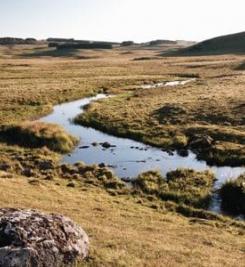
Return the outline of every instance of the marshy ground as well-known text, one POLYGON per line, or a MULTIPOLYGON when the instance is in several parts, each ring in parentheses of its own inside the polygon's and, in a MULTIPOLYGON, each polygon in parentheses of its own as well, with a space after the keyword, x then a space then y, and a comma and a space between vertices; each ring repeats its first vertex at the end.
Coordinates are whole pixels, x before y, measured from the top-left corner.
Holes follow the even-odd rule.
POLYGON ((0 148, 1 206, 35 208, 48 212, 56 212, 67 215, 82 225, 91 237, 91 254, 86 266, 241 266, 244 258, 244 223, 200 209, 205 203, 209 196, 213 178, 211 174, 199 173, 184 170, 168 174, 165 180, 156 173, 143 174, 137 178, 135 184, 132 188, 123 183, 104 167, 80 165, 60 165, 59 160, 62 156, 56 152, 65 152, 75 144, 75 140, 61 129, 38 124, 30 129, 28 122, 52 111, 53 105, 102 92, 117 96, 88 105, 86 112, 75 120, 79 123, 92 126, 120 136, 125 136, 169 150, 175 149, 182 150, 191 149, 201 158, 213 164, 245 166, 245 77, 242 63, 245 57, 237 55, 198 57, 161 57, 161 51, 152 49, 142 50, 123 48, 105 51, 93 50, 64 52, 57 56, 53 50, 42 46, 16 46, 12 47, 0 47, 0 148), (142 85, 160 82, 190 79, 197 78, 194 82, 179 86, 142 89, 142 85), (35 142, 30 147, 22 146, 25 139, 35 142), (54 147, 49 145, 53 137, 59 143, 54 147), (22 138, 11 139, 9 133, 22 138), (183 183, 183 179, 187 179, 188 183, 183 183), (60 142, 67 145, 59 146, 60 142))

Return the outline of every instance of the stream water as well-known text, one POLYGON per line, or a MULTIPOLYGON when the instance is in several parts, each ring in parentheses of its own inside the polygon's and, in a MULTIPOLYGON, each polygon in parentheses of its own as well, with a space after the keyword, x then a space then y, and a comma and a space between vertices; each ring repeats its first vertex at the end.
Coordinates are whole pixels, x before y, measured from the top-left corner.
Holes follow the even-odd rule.
MULTIPOLYGON (((167 172, 181 168, 189 168, 200 171, 207 170, 212 170, 218 180, 215 184, 215 188, 219 188, 227 179, 237 178, 241 174, 245 172, 245 167, 231 167, 227 166, 223 167, 208 166, 205 161, 201 161, 197 160, 195 155, 191 151, 187 157, 181 157, 175 152, 171 155, 158 148, 143 144, 139 142, 125 138, 116 137, 88 127, 76 125, 72 122, 75 117, 83 112, 83 107, 92 102, 107 97, 105 94, 99 94, 94 97, 90 97, 75 101, 54 106, 52 114, 41 118, 40 121, 59 124, 65 128, 71 134, 80 138, 78 146, 69 154, 64 156, 63 162, 68 163, 73 163, 82 161, 88 164, 98 163, 103 163, 110 166, 118 177, 123 178, 130 178, 135 177, 140 173, 150 170, 159 170, 164 176, 167 172), (108 142, 114 147, 104 148, 99 143, 108 142), (93 144, 95 141, 98 145, 93 144)), ((220 199, 215 194, 209 210, 220 212, 220 199)))
POLYGON ((146 84, 141 86, 142 89, 151 89, 161 87, 167 87, 174 86, 183 85, 196 81, 196 78, 190 78, 192 79, 184 80, 171 81, 165 82, 161 82, 150 84, 146 84))

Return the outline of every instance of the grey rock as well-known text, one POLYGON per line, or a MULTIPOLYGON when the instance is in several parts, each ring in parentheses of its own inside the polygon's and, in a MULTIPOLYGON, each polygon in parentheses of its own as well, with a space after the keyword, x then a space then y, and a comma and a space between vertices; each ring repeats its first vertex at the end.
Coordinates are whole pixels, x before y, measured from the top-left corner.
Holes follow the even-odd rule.
POLYGON ((70 220, 70 219, 60 215, 53 214, 49 215, 33 210, 11 209, 7 208, 5 209, 0 209, 0 266, 9 267, 54 267, 71 265, 78 260, 83 260, 88 254, 88 248, 89 242, 87 234, 83 230, 83 229, 70 220))

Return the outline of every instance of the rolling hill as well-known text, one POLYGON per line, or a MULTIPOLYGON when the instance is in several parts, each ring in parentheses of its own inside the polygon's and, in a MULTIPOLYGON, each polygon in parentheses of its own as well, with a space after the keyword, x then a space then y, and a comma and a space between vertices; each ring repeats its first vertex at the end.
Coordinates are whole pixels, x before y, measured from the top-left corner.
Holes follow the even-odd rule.
MULTIPOLYGON (((181 56, 202 55, 209 55, 230 54, 244 54, 245 52, 245 32, 241 32, 239 33, 233 34, 222 36, 221 36, 200 42, 189 47, 169 52, 167 55, 181 56)), ((167 54, 162 54, 165 56, 167 54)))

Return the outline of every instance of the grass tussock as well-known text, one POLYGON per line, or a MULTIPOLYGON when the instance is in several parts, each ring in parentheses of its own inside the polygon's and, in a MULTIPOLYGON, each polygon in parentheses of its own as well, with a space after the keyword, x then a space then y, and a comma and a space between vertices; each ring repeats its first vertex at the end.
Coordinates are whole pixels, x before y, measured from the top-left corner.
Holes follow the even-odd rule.
POLYGON ((109 191, 109 192, 113 192, 114 190, 114 194, 121 193, 125 190, 126 190, 126 184, 119 179, 119 178, 114 175, 112 171, 105 167, 100 167, 96 164, 92 165, 87 165, 82 162, 79 162, 73 165, 69 164, 65 164, 61 165, 58 169, 58 176, 71 181, 77 182, 81 182, 85 184, 103 188, 109 191))
POLYGON ((245 70, 245 62, 243 62, 239 64, 235 69, 238 70, 243 70, 241 71, 245 70))
POLYGON ((2 142, 6 142, 10 144, 16 144, 21 146, 34 148, 38 148, 46 146, 51 150, 62 153, 66 153, 72 150, 76 143, 77 143, 77 139, 70 135, 62 128, 57 125, 40 122, 24 122, 26 123, 7 125, 1 126, 0 131, 0 139, 2 142))
POLYGON ((220 190, 220 194, 222 201, 222 208, 227 211, 234 214, 241 214, 245 215, 245 174, 237 178, 238 179, 228 181, 222 186, 220 190))
POLYGON ((185 169, 178 169, 178 170, 167 173, 166 177, 162 177, 158 172, 154 171, 147 172, 139 175, 133 182, 135 188, 141 190, 145 193, 155 195, 161 199, 166 201, 168 200, 176 202, 176 203, 189 205, 200 208, 200 207, 205 208, 209 203, 212 188, 214 180, 214 175, 209 172, 197 172, 193 170, 185 169))

